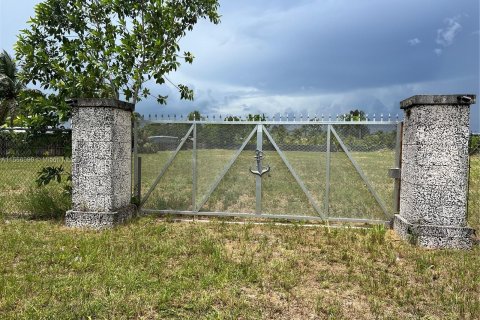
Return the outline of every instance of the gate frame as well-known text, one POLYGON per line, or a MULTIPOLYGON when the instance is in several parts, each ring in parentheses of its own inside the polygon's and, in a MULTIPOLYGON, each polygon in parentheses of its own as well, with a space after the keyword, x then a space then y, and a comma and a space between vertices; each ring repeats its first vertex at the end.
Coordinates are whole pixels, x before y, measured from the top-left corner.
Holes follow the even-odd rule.
MULTIPOLYGON (((145 195, 141 195, 141 158, 138 154, 138 129, 136 121, 134 128, 134 172, 138 174, 134 177, 135 195, 139 200, 139 210, 148 213, 172 214, 179 215, 202 216, 238 217, 281 219, 305 221, 340 222, 379 224, 390 226, 395 212, 389 213, 384 201, 380 198, 367 177, 355 160, 333 126, 338 125, 396 125, 396 135, 395 160, 393 164, 396 168, 400 168, 401 149, 402 121, 345 121, 223 121, 187 120, 172 120, 143 120, 143 125, 151 123, 176 124, 187 124, 191 125, 174 152, 163 166, 159 174, 145 195), (318 216, 303 216, 292 214, 267 214, 261 213, 261 176, 256 176, 256 209, 254 213, 200 211, 226 174, 230 169, 255 133, 257 133, 257 150, 263 150, 263 135, 264 133, 304 193, 318 216), (327 158, 326 168, 324 212, 322 212, 310 193, 268 131, 264 126, 269 125, 322 125, 327 127, 327 158), (332 134, 339 143, 341 148, 385 215, 387 220, 357 218, 329 217, 330 172, 331 168, 331 144, 332 134), (213 182, 199 205, 196 204, 197 156, 196 146, 197 142, 196 129, 197 124, 236 125, 256 125, 213 182), (145 209, 143 206, 187 140, 193 133, 192 166, 192 210, 154 209, 145 209)), ((400 191, 399 180, 395 179, 392 197, 395 211, 398 206, 398 200, 400 191)))

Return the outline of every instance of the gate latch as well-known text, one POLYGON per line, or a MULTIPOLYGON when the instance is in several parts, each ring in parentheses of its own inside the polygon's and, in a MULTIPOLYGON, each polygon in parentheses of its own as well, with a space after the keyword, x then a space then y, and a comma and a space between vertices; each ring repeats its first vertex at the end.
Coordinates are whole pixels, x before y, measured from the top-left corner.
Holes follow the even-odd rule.
POLYGON ((401 169, 399 168, 390 168, 389 171, 389 176, 390 178, 399 179, 401 178, 401 169))
POLYGON ((262 167, 263 152, 257 149, 255 152, 257 154, 253 157, 255 157, 257 164, 257 170, 252 170, 252 168, 250 168, 251 173, 261 176, 265 173, 270 171, 270 166, 262 167))

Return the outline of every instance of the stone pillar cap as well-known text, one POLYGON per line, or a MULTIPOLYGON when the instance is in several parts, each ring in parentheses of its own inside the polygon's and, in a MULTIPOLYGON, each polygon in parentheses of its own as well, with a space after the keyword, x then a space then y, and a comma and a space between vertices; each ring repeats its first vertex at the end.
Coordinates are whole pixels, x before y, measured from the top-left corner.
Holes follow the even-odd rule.
POLYGON ((419 105, 470 105, 476 103, 476 95, 472 94, 457 94, 453 95, 416 95, 406 99, 400 102, 400 108, 405 109, 413 107, 419 105))
POLYGON ((135 104, 130 103, 123 101, 115 99, 101 98, 81 98, 77 99, 73 99, 66 101, 70 106, 77 107, 107 107, 120 109, 133 112, 135 109, 135 104))

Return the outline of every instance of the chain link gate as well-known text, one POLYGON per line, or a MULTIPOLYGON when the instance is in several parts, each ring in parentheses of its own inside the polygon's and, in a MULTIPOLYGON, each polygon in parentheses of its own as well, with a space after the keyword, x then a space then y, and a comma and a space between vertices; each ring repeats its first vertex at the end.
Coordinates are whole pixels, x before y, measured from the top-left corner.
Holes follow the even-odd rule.
POLYGON ((142 121, 135 131, 134 163, 135 193, 139 200, 142 211, 169 214, 203 215, 286 219, 298 220, 343 221, 365 223, 387 223, 398 209, 398 179, 392 180, 388 175, 389 168, 400 166, 400 123, 389 121, 374 122, 364 121, 351 122, 339 121, 281 121, 250 122, 246 121, 219 122, 203 121, 142 121))

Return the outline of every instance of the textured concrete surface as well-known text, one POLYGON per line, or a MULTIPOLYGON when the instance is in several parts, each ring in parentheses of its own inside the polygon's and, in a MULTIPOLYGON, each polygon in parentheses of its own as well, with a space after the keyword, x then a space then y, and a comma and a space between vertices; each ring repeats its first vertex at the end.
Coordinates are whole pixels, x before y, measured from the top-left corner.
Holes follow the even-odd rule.
POLYGON ((66 212, 65 222, 66 226, 70 227, 79 228, 100 229, 104 229, 113 227, 116 225, 121 224, 125 222, 136 214, 136 205, 128 205, 116 211, 112 212, 94 212, 78 211, 70 210, 66 212))
MULTIPOLYGON (((67 225, 79 226, 83 223, 87 225, 93 222, 92 227, 97 228, 97 222, 107 220, 93 217, 94 213, 98 216, 108 217, 108 213, 120 215, 124 207, 130 206, 131 194, 131 149, 132 143, 131 128, 131 117, 133 105, 109 99, 80 99, 72 107, 72 210, 68 215, 67 225), (73 222, 76 218, 79 222, 73 222)), ((123 221, 123 218, 112 218, 112 221, 123 221)))
POLYGON ((466 227, 459 227, 441 226, 422 224, 414 224, 410 223, 399 215, 395 215, 394 220, 394 231, 402 238, 416 245, 427 248, 436 249, 470 249, 474 243, 475 233, 474 229, 466 227))
POLYGON ((400 212, 394 221, 394 229, 404 238, 413 238, 418 245, 431 248, 464 248, 472 243, 473 230, 466 227, 467 192, 468 188, 468 150, 469 128, 469 103, 475 103, 475 95, 449 95, 447 96, 415 96, 401 102, 401 106, 405 112, 403 131, 400 203, 400 212))

